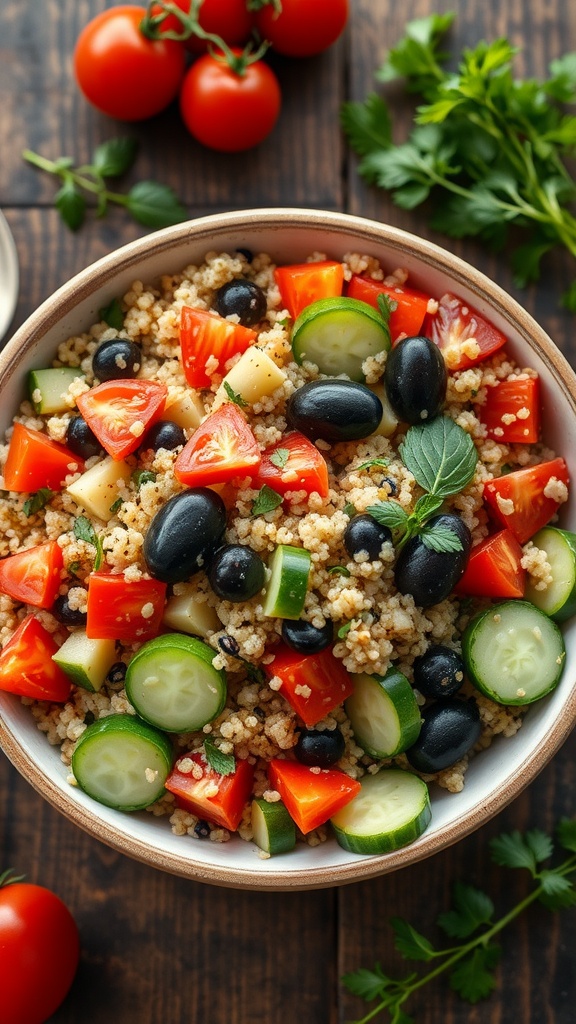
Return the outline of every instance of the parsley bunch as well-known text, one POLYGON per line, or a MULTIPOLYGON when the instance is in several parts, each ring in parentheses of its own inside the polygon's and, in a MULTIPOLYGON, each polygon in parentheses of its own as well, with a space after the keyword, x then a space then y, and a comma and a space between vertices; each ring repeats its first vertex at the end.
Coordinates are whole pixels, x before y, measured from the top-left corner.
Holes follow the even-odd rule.
POLYGON ((456 883, 453 906, 438 917, 438 925, 455 943, 446 948, 438 949, 424 936, 403 919, 394 917, 391 922, 395 936, 395 947, 405 959, 436 964, 425 974, 414 972, 400 979, 389 977, 377 963, 373 969, 361 968, 343 976, 343 982, 350 991, 367 1002, 377 1001, 376 1007, 354 1024, 367 1024, 383 1011, 388 1009, 390 1024, 414 1024, 414 1019, 403 1011, 403 1007, 410 996, 443 973, 447 971, 451 988, 468 1001, 474 1003, 489 996, 496 985, 494 970, 499 960, 500 948, 494 941, 501 931, 532 904, 537 901, 553 911, 574 906, 576 902, 576 889, 572 877, 576 872, 576 819, 562 819, 555 834, 559 844, 569 855, 556 866, 541 867, 554 853, 553 839, 540 830, 502 834, 490 842, 492 860, 499 866, 527 870, 535 884, 530 893, 504 915, 494 920, 494 905, 488 894, 469 885, 456 883))
MULTIPOLYGON (((520 229, 527 241, 514 247, 510 256, 518 286, 539 279, 541 258, 559 243, 576 257, 576 218, 568 208, 576 198, 576 184, 563 161, 576 151, 576 117, 563 109, 564 104, 576 102, 576 52, 552 62, 547 80, 514 78, 512 64, 516 51, 505 37, 462 52, 456 73, 445 69, 444 62, 449 55, 440 50, 441 40, 455 18, 454 14, 433 15, 408 23, 405 34, 375 75, 381 83, 404 77, 407 89, 425 101, 416 108, 414 126, 406 143, 395 145, 392 138, 392 119, 387 103, 374 92, 363 103, 349 102, 342 106, 342 125, 352 147, 362 158, 358 171, 369 182, 390 190, 396 205, 411 210, 430 198, 441 198, 430 219, 432 227, 452 237, 477 236, 496 249, 502 248, 509 238, 510 228, 520 229)), ((562 300, 569 310, 576 310, 576 279, 562 300)))

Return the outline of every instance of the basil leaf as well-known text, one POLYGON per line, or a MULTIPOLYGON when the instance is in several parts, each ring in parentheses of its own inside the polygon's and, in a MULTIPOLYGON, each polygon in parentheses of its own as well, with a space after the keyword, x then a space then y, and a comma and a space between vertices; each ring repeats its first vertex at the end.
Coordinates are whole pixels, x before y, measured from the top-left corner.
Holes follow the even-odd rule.
POLYGON ((428 423, 410 427, 400 448, 402 460, 420 486, 431 494, 441 497, 445 497, 463 490, 473 477, 478 459, 477 452, 471 437, 449 417, 441 416, 428 423))
POLYGON ((138 183, 131 188, 126 198, 126 206, 136 221, 150 228, 160 228, 178 223, 187 218, 187 212, 171 188, 152 181, 145 181, 138 183))
POLYGON ((58 210, 63 221, 72 230, 77 230, 82 224, 84 220, 86 209, 86 202, 83 196, 76 187, 71 179, 65 181, 61 188, 57 192, 55 198, 55 205, 58 210))
POLYGON ((290 454, 289 449, 283 448, 277 448, 269 457, 270 462, 278 468, 283 469, 286 465, 290 454))
POLYGON ((282 496, 267 485, 263 485, 260 490, 257 497, 253 503, 251 514, 252 516, 263 515, 275 509, 282 504, 282 496))
POLYGON ((103 177, 116 177, 125 173, 132 165, 136 156, 138 145, 137 139, 132 138, 115 138, 98 145, 94 151, 92 161, 94 169, 103 177))
POLYGON ((47 488, 41 488, 27 499, 23 505, 23 511, 26 516, 31 516, 44 508, 57 493, 46 487, 47 488))
POLYGON ((207 762, 212 769, 223 776, 234 774, 236 769, 236 762, 233 755, 222 752, 211 739, 207 737, 204 741, 204 750, 207 762))

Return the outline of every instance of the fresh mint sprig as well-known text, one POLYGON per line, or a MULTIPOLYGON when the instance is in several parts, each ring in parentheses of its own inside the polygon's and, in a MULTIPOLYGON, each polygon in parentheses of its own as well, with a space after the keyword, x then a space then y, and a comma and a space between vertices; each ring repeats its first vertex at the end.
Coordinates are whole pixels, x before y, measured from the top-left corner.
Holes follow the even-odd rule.
POLYGON ((133 166, 137 150, 137 141, 130 138, 115 138, 98 145, 95 149, 90 163, 75 167, 72 158, 65 156, 53 161, 27 149, 22 152, 22 158, 39 169, 56 176, 62 182, 55 196, 55 204, 64 223, 73 231, 78 230, 84 222, 89 207, 88 198, 92 199, 96 216, 101 217, 105 215, 110 203, 123 206, 138 223, 153 229, 161 228, 186 220, 187 212, 171 188, 153 181, 141 181, 132 186, 126 194, 108 189, 106 179, 120 177, 133 166))
POLYGON ((497 984, 495 972, 502 951, 494 939, 533 903, 539 902, 553 911, 576 906, 576 889, 573 878, 576 873, 576 819, 562 819, 556 830, 557 843, 569 855, 555 866, 543 866, 555 853, 554 843, 547 834, 537 829, 500 835, 490 842, 491 858, 498 866, 528 871, 534 884, 532 890, 512 908, 494 921, 495 907, 489 895, 474 887, 460 882, 455 885, 452 907, 439 916, 437 924, 451 939, 462 940, 445 948, 438 948, 404 919, 396 917, 390 921, 395 937, 395 947, 405 959, 425 963, 434 963, 432 969, 424 973, 413 972, 402 978, 391 978, 378 963, 372 969, 360 968, 343 976, 342 981, 351 992, 366 1002, 376 1002, 369 1012, 352 1024, 366 1024, 387 1011, 389 1024, 415 1024, 415 1019, 404 1011, 404 1007, 409 998, 443 974, 447 974, 451 988, 467 1001, 474 1003, 489 996, 497 984))

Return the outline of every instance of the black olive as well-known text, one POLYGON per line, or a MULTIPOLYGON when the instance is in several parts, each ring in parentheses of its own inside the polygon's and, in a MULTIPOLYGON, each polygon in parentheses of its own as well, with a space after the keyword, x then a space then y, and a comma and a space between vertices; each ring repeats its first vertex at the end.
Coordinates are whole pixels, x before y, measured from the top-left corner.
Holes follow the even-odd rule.
POLYGON ((323 627, 316 627, 305 620, 283 620, 281 630, 283 640, 290 647, 299 653, 310 654, 318 653, 328 647, 333 641, 333 623, 328 619, 323 627))
POLYGON ((144 539, 143 554, 150 574, 161 581, 172 583, 185 581, 196 572, 206 568, 214 553, 221 543, 226 524, 226 508, 220 496, 208 488, 193 488, 171 497, 153 518, 144 539))
POLYGON ((237 656, 240 650, 238 642, 232 635, 224 634, 223 636, 218 638, 218 644, 221 650, 226 654, 230 656, 237 656))
POLYGON ((388 354, 384 375, 384 384, 389 401, 394 411, 401 420, 410 424, 415 424, 431 420, 439 414, 445 404, 447 381, 447 372, 444 359, 438 347, 426 337, 407 337, 396 344, 388 354))
POLYGON ((294 749, 295 756, 302 764, 323 768, 327 768, 336 763, 344 755, 345 745, 344 737, 339 729, 330 730, 302 729, 294 749))
POLYGON ((464 664, 460 655, 452 649, 444 645, 431 645, 424 654, 416 658, 413 663, 414 683, 417 688, 425 697, 442 698, 451 696, 459 690, 464 680, 464 664))
POLYGON ((208 574, 210 584, 215 593, 223 600, 234 602, 240 602, 248 600, 260 592, 264 585, 266 577, 264 562, 257 552, 245 545, 235 544, 228 544, 217 550, 211 562, 208 574))
POLYGON ((114 338, 101 343, 94 353, 92 360, 92 369, 95 377, 101 382, 119 379, 135 378, 141 365, 141 353, 139 347, 128 339, 114 338))
POLYGON ((403 594, 411 594, 416 604, 424 609, 443 600, 449 595, 463 574, 467 563, 471 546, 471 538, 470 531, 459 516, 447 512, 431 518, 426 525, 430 529, 441 527, 450 531, 458 537, 462 546, 459 551, 436 551, 430 548, 420 536, 415 536, 408 541, 398 556, 395 568, 395 581, 397 589, 403 594))
POLYGON ((349 556, 353 557, 361 552, 366 552, 370 560, 373 561, 379 558, 383 544, 392 540, 392 534, 388 527, 380 524, 369 514, 361 514, 351 519, 344 534, 343 540, 345 548, 349 556))
POLYGON ((81 416, 75 416, 69 421, 66 432, 66 446, 75 454, 84 459, 88 459, 101 453, 102 447, 96 436, 86 422, 81 416))
POLYGON ((238 316, 241 324, 245 326, 251 326, 261 321, 266 314, 267 306, 266 296, 261 288, 253 282, 239 277, 230 281, 217 290, 215 298, 215 307, 218 313, 224 317, 234 314, 238 316))
POLYGON ((329 442, 355 440, 367 437, 376 430, 381 420, 383 412, 380 400, 369 388, 362 384, 340 379, 327 379, 309 382, 297 390, 288 400, 286 414, 288 427, 299 431, 313 441, 319 438, 329 442))
POLYGON ((123 661, 118 661, 113 664, 109 670, 107 676, 107 681, 111 684, 117 686, 123 683, 125 679, 127 670, 127 666, 123 661))
POLYGON ((186 443, 186 437, 182 427, 170 420, 159 420, 148 430, 140 447, 145 450, 151 449, 157 451, 161 448, 172 451, 186 443))
POLYGON ((406 756, 411 766, 421 773, 435 773, 451 766, 463 757, 479 739, 481 731, 481 722, 477 704, 473 701, 464 701, 457 698, 448 698, 423 709, 421 730, 415 744, 406 751, 406 756))
POLYGON ((207 821, 200 819, 194 827, 194 833, 200 838, 207 838, 210 834, 210 827, 207 821))
POLYGON ((237 248, 236 251, 245 258, 248 263, 252 263, 254 258, 254 254, 250 249, 244 248, 237 248))
POLYGON ((59 621, 68 626, 80 626, 85 625, 87 618, 86 612, 83 612, 76 608, 71 608, 69 603, 68 594, 63 595, 59 595, 55 600, 51 610, 54 615, 59 621))

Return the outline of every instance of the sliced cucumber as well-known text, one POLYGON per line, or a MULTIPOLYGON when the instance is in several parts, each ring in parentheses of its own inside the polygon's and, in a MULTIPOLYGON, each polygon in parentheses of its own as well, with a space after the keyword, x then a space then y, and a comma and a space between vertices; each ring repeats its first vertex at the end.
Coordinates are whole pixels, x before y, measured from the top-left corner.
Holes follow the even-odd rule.
POLYGON ((193 732, 215 719, 223 708, 226 700, 226 678, 224 672, 215 668, 212 663, 215 656, 214 650, 202 641, 187 635, 174 633, 162 635, 143 644, 128 665, 125 683, 127 696, 142 718, 154 725, 169 732, 193 732))
POLYGON ((68 389, 75 379, 83 380, 84 376, 78 368, 64 367, 48 368, 30 371, 28 379, 29 394, 36 413, 45 414, 59 413, 68 410, 70 407, 66 400, 68 389))
POLYGON ((533 544, 538 548, 544 550, 551 568, 552 582, 544 591, 536 590, 533 584, 528 584, 525 597, 557 622, 562 622, 576 614, 576 534, 556 527, 545 527, 532 538, 533 544))
POLYGON ((275 550, 269 564, 270 574, 263 604, 264 615, 288 619, 299 619, 304 606, 311 566, 311 555, 306 549, 280 544, 275 550))
POLYGON ((84 629, 77 629, 72 632, 52 658, 64 671, 70 678, 73 683, 91 692, 95 692, 100 690, 111 667, 117 661, 115 640, 106 639, 94 639, 88 638, 84 629))
POLYGON ((390 336, 382 316, 371 306, 357 299, 338 296, 321 299, 307 306, 295 321, 292 334, 292 348, 296 361, 301 364, 306 361, 315 364, 321 372, 329 376, 347 375, 353 381, 363 381, 365 377, 362 368, 363 362, 368 358, 390 348, 390 336))
POLYGON ((528 601, 513 599, 496 604, 473 618, 465 629, 462 639, 462 652, 467 675, 477 688, 496 703, 512 705, 525 705, 541 698, 556 686, 563 671, 565 659, 565 646, 559 627, 545 614, 528 601))
POLYGON ((259 848, 270 855, 274 855, 287 852, 293 849, 296 843, 296 827, 284 804, 280 801, 270 803, 261 798, 252 801, 251 816, 254 841, 259 848))
POLYGON ((142 809, 153 803, 162 795, 173 757, 171 744, 168 737, 132 715, 118 714, 99 719, 87 728, 78 742, 72 757, 72 771, 79 786, 91 797, 101 803, 119 810, 128 811, 142 809))
POLYGON ((384 677, 374 675, 362 674, 353 676, 354 692, 345 702, 345 709, 351 723, 357 743, 370 755, 377 758, 392 757, 410 747, 417 739, 421 726, 421 715, 414 691, 407 678, 392 667, 384 677))
POLYGON ((339 845, 350 852, 362 854, 382 854, 391 852, 416 840, 425 830, 431 819, 431 805, 426 783, 418 776, 400 769, 386 768, 373 775, 366 775, 361 781, 361 789, 351 801, 330 819, 339 845))

